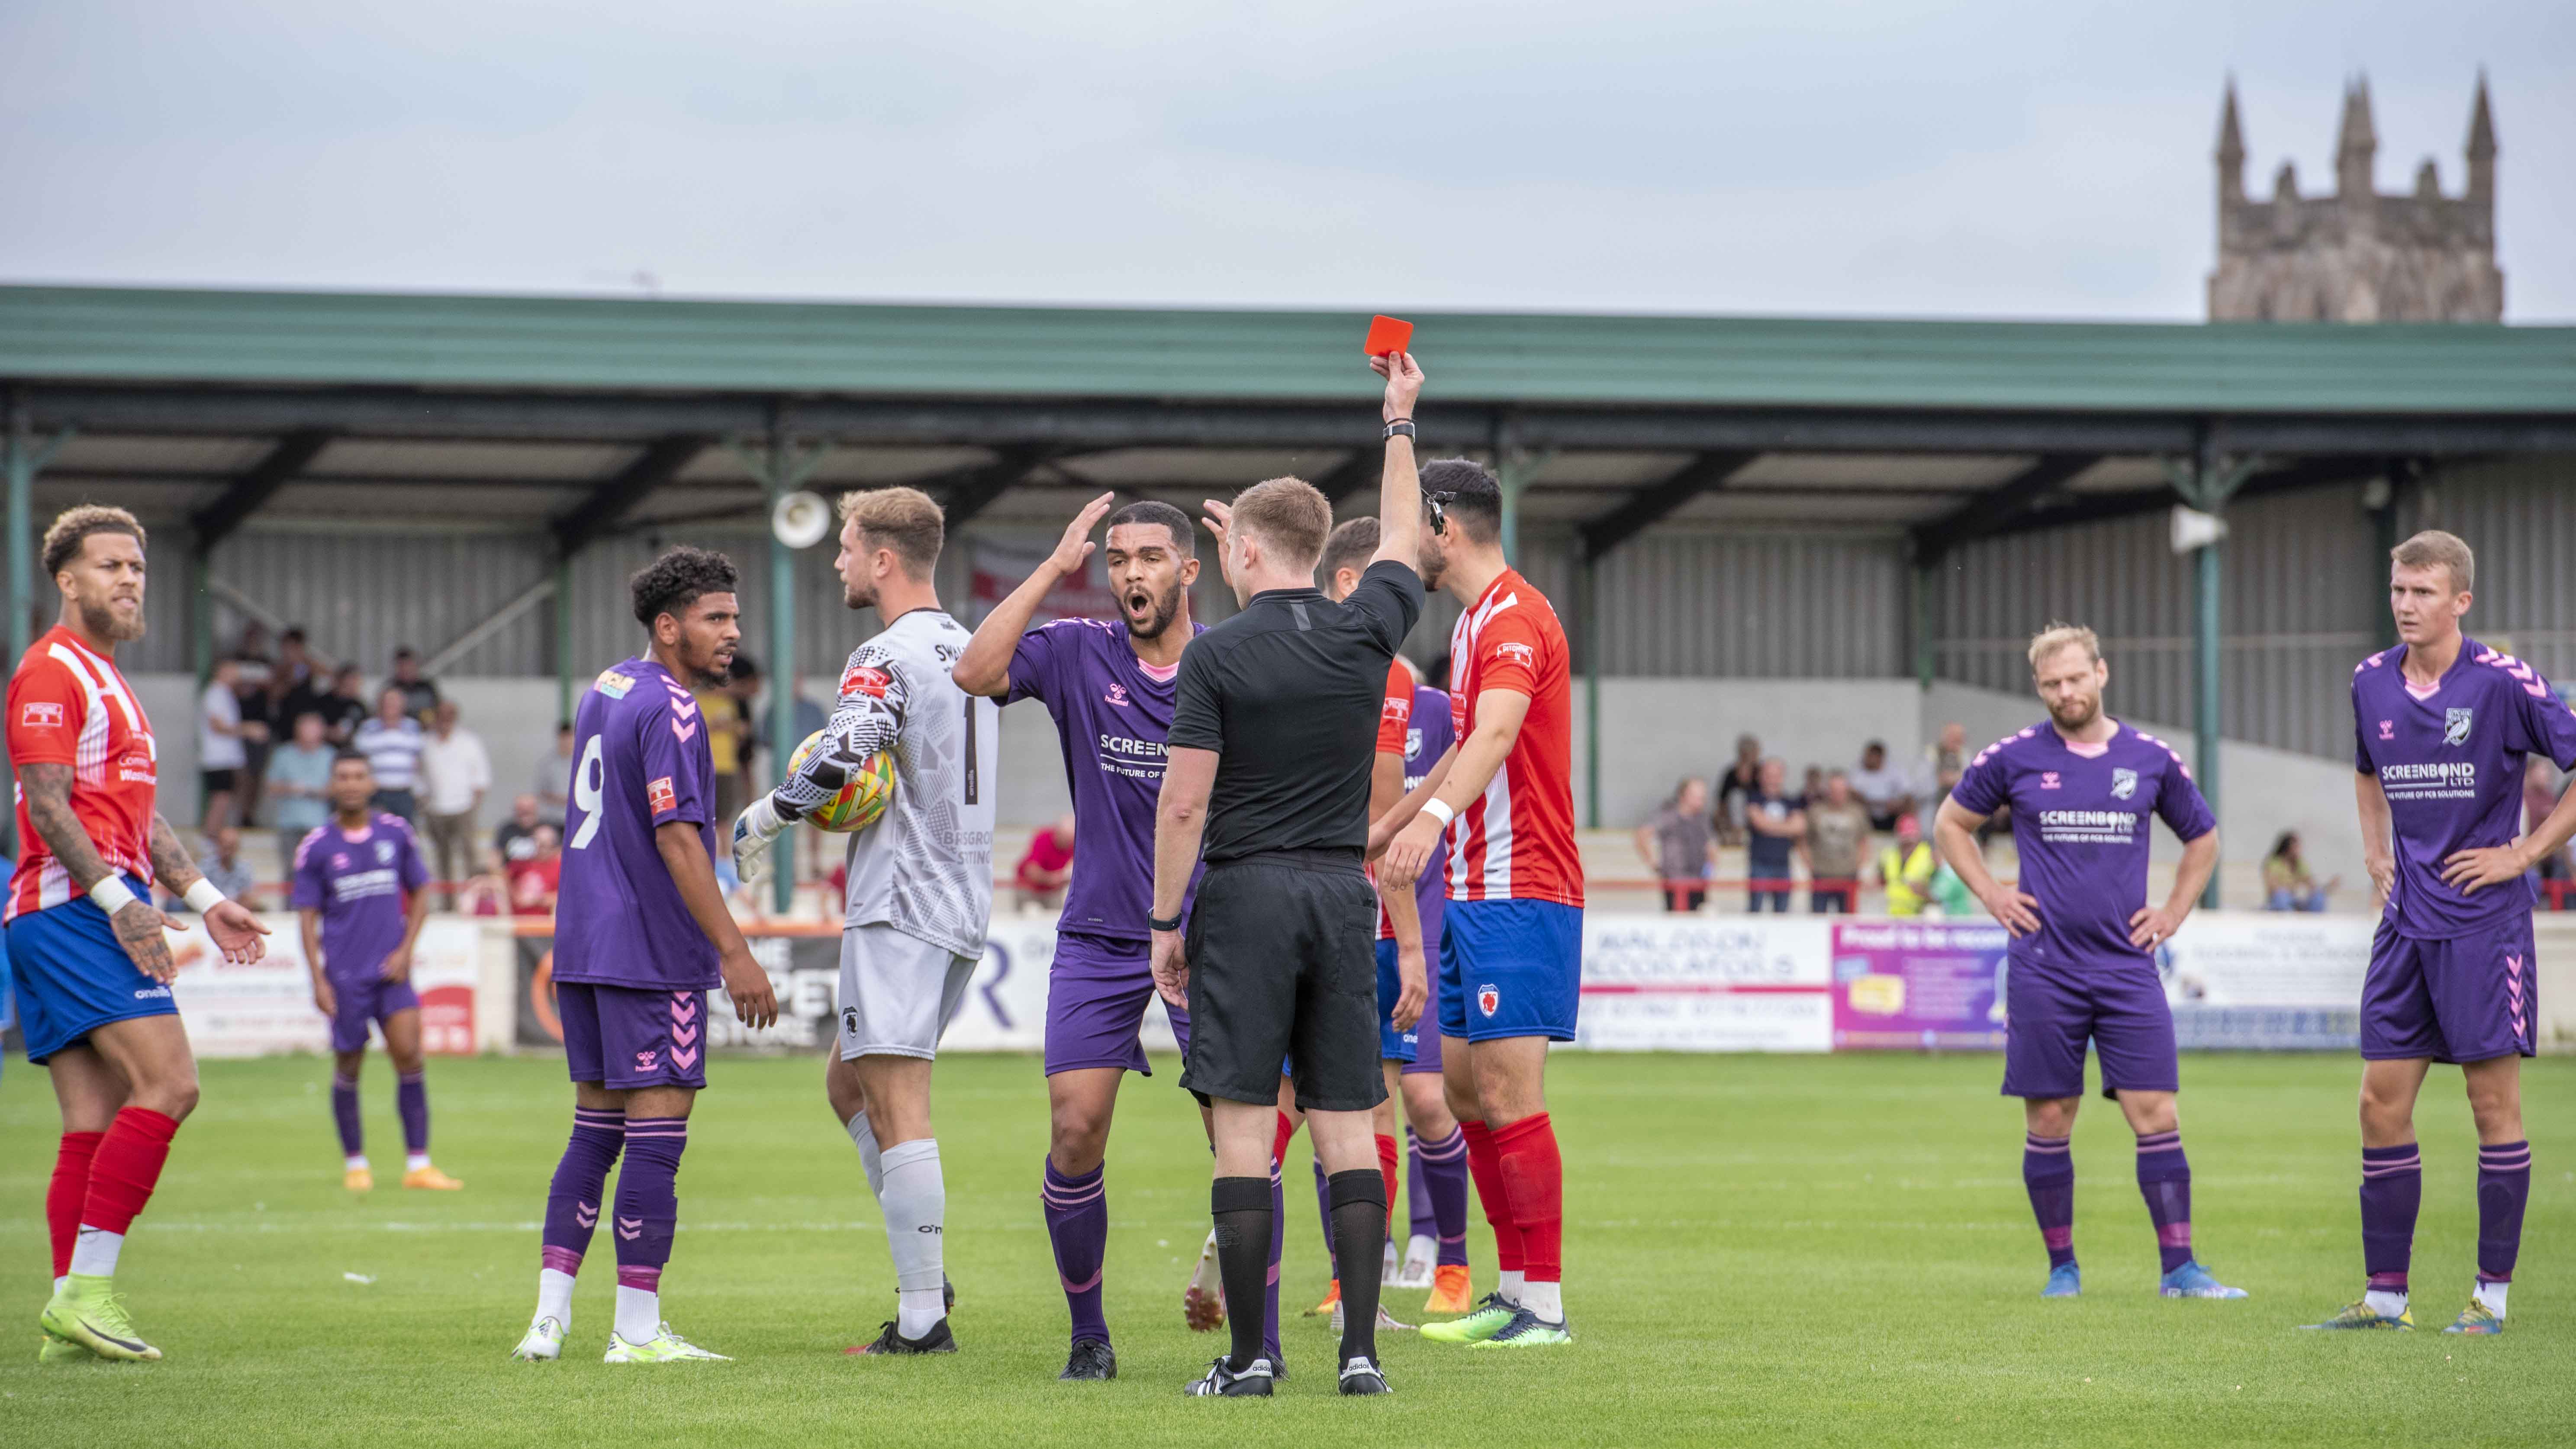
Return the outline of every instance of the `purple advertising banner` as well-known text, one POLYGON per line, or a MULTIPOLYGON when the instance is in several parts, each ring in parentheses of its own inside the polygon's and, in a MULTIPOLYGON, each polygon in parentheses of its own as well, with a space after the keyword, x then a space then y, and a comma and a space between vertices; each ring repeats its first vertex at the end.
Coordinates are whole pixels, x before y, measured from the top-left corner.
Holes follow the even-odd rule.
POLYGON ((2000 1050, 2005 1040, 2001 990, 2009 935, 1993 922, 1898 921, 1837 922, 1831 943, 1833 1044, 1835 1050, 1905 1049, 2000 1050))

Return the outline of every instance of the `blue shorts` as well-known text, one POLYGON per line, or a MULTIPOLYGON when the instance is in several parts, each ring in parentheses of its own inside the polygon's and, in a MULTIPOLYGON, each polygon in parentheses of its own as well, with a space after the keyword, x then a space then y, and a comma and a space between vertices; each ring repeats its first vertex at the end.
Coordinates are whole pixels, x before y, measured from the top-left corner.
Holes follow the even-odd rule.
POLYGON ((415 989, 407 982, 388 981, 379 972, 371 971, 351 981, 331 980, 336 1008, 331 1024, 331 1043, 333 1051, 343 1053, 363 1050, 370 1042, 370 1023, 382 1023, 402 1011, 419 1009, 420 1001, 415 989))
POLYGON ((1578 907, 1538 900, 1517 899, 1497 901, 1450 901, 1444 916, 1437 995, 1440 1031, 1471 1042, 1521 1037, 1568 1041, 1575 1039, 1582 955, 1582 910, 1578 907))
MULTIPOLYGON (((13 964, 26 1058, 39 1065, 60 1049, 81 1042, 95 1029, 110 1022, 177 1013, 171 989, 136 968, 116 939, 108 914, 83 894, 64 904, 20 915, 6 927, 7 950, 13 964)), ((139 899, 150 900, 150 890, 137 876, 124 877, 139 899)))
POLYGON ((1392 1015, 1401 993, 1396 941, 1381 938, 1375 944, 1377 975, 1377 1008, 1382 1060, 1412 1064, 1418 1056, 1421 1028, 1427 1024, 1436 1028, 1436 1021, 1420 1021, 1412 1028, 1398 1030, 1392 1023, 1392 1015))

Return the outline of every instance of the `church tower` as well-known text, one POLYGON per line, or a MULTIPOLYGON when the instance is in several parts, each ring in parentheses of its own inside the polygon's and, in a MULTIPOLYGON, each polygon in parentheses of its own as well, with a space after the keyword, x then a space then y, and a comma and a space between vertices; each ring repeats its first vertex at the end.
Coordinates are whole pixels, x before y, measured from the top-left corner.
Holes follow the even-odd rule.
POLYGON ((2246 153, 2234 81, 2225 89, 2216 155, 2218 190, 2218 264, 2207 280, 2210 321, 2501 322, 2504 279, 2495 262, 2494 219, 2496 139, 2486 81, 2480 74, 2466 144, 2466 188, 2457 196, 2443 194, 2434 160, 2421 162, 2412 192, 2390 195, 2375 190, 2377 137, 2366 78, 2346 88, 2336 151, 2335 190, 2332 196, 2301 197, 2294 167, 2282 164, 2269 200, 2248 199, 2243 182, 2246 153))

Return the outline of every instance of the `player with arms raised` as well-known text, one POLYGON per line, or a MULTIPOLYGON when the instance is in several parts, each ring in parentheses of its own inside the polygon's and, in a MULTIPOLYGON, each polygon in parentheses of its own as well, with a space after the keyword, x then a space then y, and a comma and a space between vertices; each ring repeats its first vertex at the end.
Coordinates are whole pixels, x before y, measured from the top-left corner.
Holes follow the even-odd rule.
POLYGON ((575 710, 575 758, 556 912, 552 973, 575 1101, 573 1132, 550 1187, 543 1229, 538 1307, 514 1359, 557 1359, 570 1322, 574 1281, 600 1218, 607 1170, 624 1153, 612 1214, 618 1267, 614 1326, 603 1361, 623 1364, 723 1359, 678 1335, 661 1319, 658 1290, 677 1226, 676 1180, 695 1096, 704 1087, 708 992, 721 984, 739 1021, 758 1030, 776 1020, 775 994, 725 904, 715 873, 712 751, 692 689, 723 682, 740 636, 735 567, 719 553, 680 546, 633 576, 629 586, 634 615, 651 637, 648 650, 601 673, 575 710))
POLYGON ((123 509, 85 504, 60 514, 44 535, 41 558, 61 595, 60 616, 19 662, 7 696, 7 747, 19 775, 17 827, 22 849, 4 911, 26 1058, 48 1067, 64 1125, 45 1209, 53 1250, 54 1292, 41 1313, 41 1361, 160 1358, 134 1329, 112 1284, 125 1234, 153 1193, 177 1128, 199 1100, 195 1062, 170 991, 177 970, 164 932, 171 924, 149 901, 154 884, 183 895, 229 963, 256 962, 268 928, 202 878, 155 803, 157 746, 140 702, 114 663, 116 646, 144 636, 145 530, 123 509))
POLYGON ((2460 621, 2473 603, 2474 557, 2464 540, 2429 530, 2404 541, 2392 553, 2390 600, 2400 644, 2362 661, 2351 682, 2356 729, 2356 793, 2365 861, 2385 901, 2361 1000, 2361 1223, 2367 1280, 2365 1296, 2316 1329, 2411 1329, 2407 1279, 2422 1186, 2412 1111, 2431 1062, 2460 1064, 2479 1141, 2477 1273, 2470 1302, 2445 1332, 2501 1334, 2531 1180, 2531 1153, 2522 1122, 2519 1061, 2535 1052, 2536 989, 2531 870, 2576 835, 2576 791, 2567 792, 2531 834, 2515 839, 2527 754, 2544 754, 2563 769, 2576 767, 2576 717, 2530 666, 2463 635, 2460 621))
MULTIPOLYGON (((1204 629, 1192 622, 1189 591, 1200 571, 1190 518, 1170 504, 1147 500, 1112 509, 1105 493, 1069 524, 1053 555, 984 619, 952 674, 967 692, 1004 701, 1040 700, 1057 725, 1080 840, 1049 972, 1044 1062, 1051 1110, 1050 1142, 1040 1196, 1070 1312, 1072 1345, 1064 1379, 1108 1379, 1117 1373, 1103 1306, 1103 1270, 1109 1223, 1104 1175, 1105 1147, 1120 1084, 1127 1071, 1151 1072, 1138 1035, 1153 989, 1149 926, 1155 818, 1182 649, 1204 629), (1106 516, 1106 576, 1121 605, 1122 624, 1067 617, 1030 629, 1035 612, 1060 580, 1078 575, 1091 552, 1090 533, 1106 516)), ((1216 1298, 1193 1296, 1193 1326, 1215 1326, 1216 1298)), ((1184 1054, 1191 1029, 1186 1008, 1166 1008, 1184 1054)), ((1277 1349, 1274 1277, 1268 1346, 1277 1349)))
POLYGON ((1547 1043, 1574 1039, 1579 998, 1584 874, 1574 834, 1571 786, 1569 650, 1553 606, 1506 561, 1500 541, 1501 490, 1493 474, 1467 459, 1448 459, 1424 467, 1420 482, 1431 522, 1418 541, 1424 582, 1447 590, 1463 607, 1452 636, 1452 722, 1458 740, 1414 814, 1401 805, 1381 820, 1372 838, 1393 837, 1380 866, 1381 891, 1409 889, 1446 836, 1448 882, 1437 999, 1448 1103, 1465 1136, 1470 1172, 1496 1239, 1501 1285, 1474 1313, 1424 1328, 1425 1339, 1515 1348, 1571 1343, 1561 1297, 1562 1159, 1544 1094, 1547 1043))
POLYGON ((358 1086, 372 1022, 380 1024, 397 1077, 396 1094, 407 1154, 405 1188, 455 1191, 463 1185, 431 1164, 419 999, 409 980, 415 944, 428 915, 428 869, 409 826, 400 816, 371 810, 376 783, 369 759, 351 749, 334 759, 328 786, 336 818, 310 832, 297 846, 292 866, 290 904, 297 910, 317 1008, 331 1020, 331 1044, 335 1059, 332 1106, 344 1153, 344 1185, 352 1191, 371 1190, 374 1178, 364 1153, 358 1086))
POLYGON ((733 827, 736 862, 745 882, 758 879, 770 841, 837 793, 871 755, 891 753, 897 792, 878 823, 850 837, 839 993, 840 1034, 826 1080, 827 1096, 854 1143, 886 1226, 896 1277, 899 1313, 857 1355, 954 1353, 944 1266, 945 1183, 930 1115, 932 1069, 939 1040, 961 1005, 984 947, 991 906, 998 730, 997 705, 962 690, 950 675, 972 636, 939 605, 933 579, 945 532, 941 508, 919 489, 894 487, 844 494, 837 568, 847 608, 875 608, 884 627, 848 657, 826 743, 781 785, 746 809, 733 827))
POLYGON ((2099 1056, 2105 1095, 2115 1099, 2136 1137, 2135 1171, 2158 1239, 2164 1297, 2234 1299, 2246 1293, 2221 1284, 2192 1258, 2189 1168, 2178 1129, 2179 1070, 2172 1019, 2153 954, 2185 921, 2218 862, 2216 821, 2177 753, 2163 742, 2107 715, 2101 697, 2109 673, 2092 630, 2055 623, 2035 636, 2027 649, 2036 688, 2051 717, 1992 745, 1973 759, 1935 817, 1936 848, 2011 937, 2006 982, 2007 1044, 2002 1094, 2025 1099, 2024 1180, 2052 1267, 2043 1297, 2078 1296, 2081 1277, 2072 1246, 2073 1167, 2068 1145, 2083 1090, 2087 1039, 2099 1056), (2009 804, 2021 871, 2019 890, 2003 887, 1985 867, 1973 832, 2009 804), (2146 905, 2151 813, 2186 843, 2172 890, 2158 908, 2146 905))

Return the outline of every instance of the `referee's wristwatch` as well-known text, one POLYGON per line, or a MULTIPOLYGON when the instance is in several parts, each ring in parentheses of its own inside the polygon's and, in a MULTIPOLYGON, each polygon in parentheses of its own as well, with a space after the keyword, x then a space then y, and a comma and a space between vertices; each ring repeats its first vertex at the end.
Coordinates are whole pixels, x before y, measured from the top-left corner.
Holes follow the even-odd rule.
POLYGON ((1381 438, 1390 440, 1399 435, 1411 439, 1417 439, 1417 430, 1412 418, 1401 418, 1386 422, 1381 438))
POLYGON ((1168 919, 1149 916, 1149 929, 1155 932, 1177 932, 1181 926, 1181 918, 1177 916, 1168 919))

